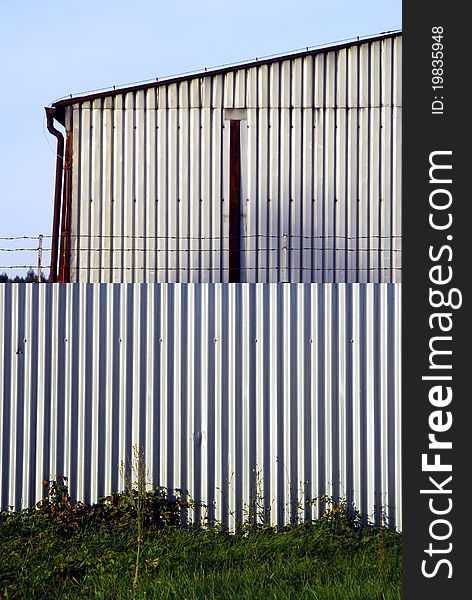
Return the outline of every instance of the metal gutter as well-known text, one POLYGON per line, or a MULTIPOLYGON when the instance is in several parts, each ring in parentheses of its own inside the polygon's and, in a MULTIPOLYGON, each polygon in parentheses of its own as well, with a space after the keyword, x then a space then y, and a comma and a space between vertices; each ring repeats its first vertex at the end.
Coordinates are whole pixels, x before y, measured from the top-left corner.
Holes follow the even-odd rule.
POLYGON ((57 139, 56 162, 54 201, 51 255, 50 276, 50 282, 54 283, 57 282, 57 266, 59 239, 60 218, 62 194, 62 181, 64 158, 64 138, 62 133, 54 127, 55 108, 49 107, 45 107, 48 131, 57 139))
POLYGON ((116 85, 111 89, 95 93, 82 94, 61 100, 52 103, 52 108, 58 109, 55 118, 64 125, 64 108, 68 106, 86 101, 90 101, 125 93, 140 91, 208 76, 228 73, 243 69, 248 69, 287 60, 292 60, 303 57, 327 52, 333 50, 337 51, 367 43, 373 43, 385 39, 397 37, 402 35, 402 31, 396 31, 369 37, 359 37, 355 40, 345 43, 324 46, 306 51, 285 54, 274 57, 257 59, 252 61, 236 63, 228 66, 205 69, 199 72, 185 74, 173 77, 165 77, 148 83, 121 87, 116 85))

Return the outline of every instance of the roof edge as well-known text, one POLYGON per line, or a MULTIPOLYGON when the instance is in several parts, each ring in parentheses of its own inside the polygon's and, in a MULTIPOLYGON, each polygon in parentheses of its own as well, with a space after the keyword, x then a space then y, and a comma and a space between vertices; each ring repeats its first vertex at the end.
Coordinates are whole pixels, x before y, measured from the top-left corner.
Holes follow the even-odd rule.
POLYGON ((370 36, 354 38, 350 41, 338 44, 328 45, 299 52, 290 53, 238 63, 222 67, 217 67, 175 76, 166 77, 145 83, 120 87, 114 86, 103 91, 75 95, 52 103, 51 107, 55 110, 54 118, 63 124, 65 107, 75 104, 127 93, 152 89, 162 86, 198 78, 232 72, 242 69, 250 68, 287 60, 291 60, 330 51, 359 46, 366 43, 371 43, 401 36, 402 29, 370 36))

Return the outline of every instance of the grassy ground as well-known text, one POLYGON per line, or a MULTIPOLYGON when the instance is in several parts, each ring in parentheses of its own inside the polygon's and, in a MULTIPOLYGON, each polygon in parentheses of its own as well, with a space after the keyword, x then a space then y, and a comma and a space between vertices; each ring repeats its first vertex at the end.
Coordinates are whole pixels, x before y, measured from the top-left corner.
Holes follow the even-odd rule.
POLYGON ((310 598, 340 600, 401 599, 401 537, 391 532, 335 535, 320 527, 300 525, 287 530, 251 532, 245 535, 232 535, 214 530, 191 531, 176 527, 144 532, 137 589, 132 590, 136 556, 136 537, 127 529, 123 531, 118 527, 94 529, 85 527, 66 538, 48 523, 20 525, 6 522, 1 525, 0 592, 2 598, 151 598, 182 599, 187 598, 260 599, 310 598))
POLYGON ((162 494, 142 502, 141 509, 131 497, 124 495, 98 507, 85 507, 71 504, 65 495, 63 504, 58 495, 39 509, 0 516, 0 595, 1 599, 125 599, 131 598, 184 599, 296 599, 347 600, 401 599, 401 535, 388 529, 360 528, 343 512, 329 511, 318 521, 279 529, 246 527, 240 534, 230 534, 215 527, 197 530, 171 524, 181 505, 166 504, 162 494), (157 497, 159 502, 159 516, 156 511, 157 497))

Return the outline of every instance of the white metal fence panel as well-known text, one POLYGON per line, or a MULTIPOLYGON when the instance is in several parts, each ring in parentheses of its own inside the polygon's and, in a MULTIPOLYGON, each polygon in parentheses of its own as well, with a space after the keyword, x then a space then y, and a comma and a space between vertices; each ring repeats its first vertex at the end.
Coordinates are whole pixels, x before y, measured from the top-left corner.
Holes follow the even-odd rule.
POLYGON ((401 526, 400 365, 400 284, 75 284, 55 285, 13 284, 0 286, 0 484, 2 508, 28 506, 43 496, 42 480, 68 475, 73 497, 89 501, 122 487, 118 466, 135 445, 142 447, 154 484, 188 489, 194 498, 209 504, 209 514, 234 527, 255 497, 274 523, 291 521, 303 505, 300 515, 310 518, 317 511, 303 502, 323 494, 351 499, 364 514, 378 520, 382 510, 391 525, 401 526))
POLYGON ((174 82, 91 100, 83 99, 66 107, 65 120, 72 144, 72 169, 71 282, 228 282, 229 192, 229 119, 240 118, 242 187, 241 208, 242 282, 401 282, 401 36, 397 34, 377 40, 309 53, 299 58, 282 57, 268 64, 243 66, 222 73, 193 76, 174 82))

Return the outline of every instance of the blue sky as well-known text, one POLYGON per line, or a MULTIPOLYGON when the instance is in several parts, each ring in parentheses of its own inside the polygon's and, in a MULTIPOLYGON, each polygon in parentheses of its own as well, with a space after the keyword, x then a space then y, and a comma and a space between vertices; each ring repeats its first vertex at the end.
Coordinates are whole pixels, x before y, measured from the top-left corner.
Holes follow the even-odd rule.
MULTIPOLYGON (((244 0, 229 3, 213 0, 163 2, 147 0, 99 0, 70 3, 54 0, 0 0, 0 54, 1 58, 0 131, 0 237, 51 234, 55 159, 55 139, 46 131, 43 107, 60 97, 74 93, 248 59, 357 36, 373 34, 401 28, 401 1, 335 0, 330 3, 318 0, 244 0)), ((17 264, 36 264, 36 252, 0 252, 0 273, 3 266, 17 264)), ((34 240, 0 241, 0 248, 35 246, 34 240)), ((50 239, 43 243, 49 248, 50 239)))

